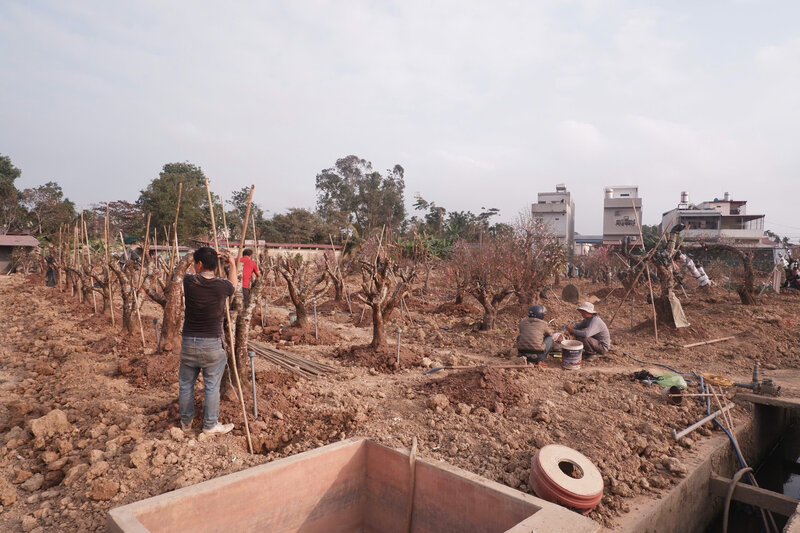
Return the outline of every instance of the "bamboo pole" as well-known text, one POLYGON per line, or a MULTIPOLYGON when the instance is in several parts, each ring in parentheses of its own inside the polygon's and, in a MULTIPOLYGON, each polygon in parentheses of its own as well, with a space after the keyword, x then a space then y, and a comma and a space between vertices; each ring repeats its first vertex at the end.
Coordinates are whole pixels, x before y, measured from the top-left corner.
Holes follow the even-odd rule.
MULTIPOLYGON (((645 268, 647 275, 648 283, 653 314, 653 319, 655 342, 658 343, 659 341, 658 337, 657 316, 651 278, 648 266, 645 262, 645 268)), ((641 228, 641 224, 638 217, 634 199, 631 199, 634 215, 642 246, 644 245, 642 229, 641 228)))
POLYGON ((60 223, 59 227, 58 244, 58 263, 59 267, 58 272, 58 287, 60 292, 63 292, 62 284, 62 280, 61 278, 63 269, 62 266, 63 262, 62 259, 63 255, 62 248, 62 226, 60 223))
POLYGON ((149 257, 148 243, 149 241, 149 231, 151 219, 151 213, 148 213, 147 217, 146 226, 145 239, 143 244, 143 248, 141 266, 139 278, 137 286, 137 291, 140 290, 143 282, 144 274, 144 268, 149 257))
MULTIPOLYGON (((74 238, 73 261, 73 266, 77 271, 78 265, 78 260, 80 256, 79 251, 79 234, 78 221, 74 228, 74 238)), ((78 295, 79 302, 82 303, 83 301, 83 291, 80 291, 78 295)), ((74 289, 74 283, 73 285, 73 291, 74 289)))
MULTIPOLYGON (((180 208, 180 204, 182 195, 182 182, 180 182, 178 188, 178 193, 173 226, 174 234, 175 247, 174 254, 177 255, 177 247, 178 237, 177 238, 178 225, 177 227, 180 208)), ((173 269, 175 257, 171 253, 170 258, 170 262, 169 271, 171 275, 173 269)))
POLYGON ((109 206, 106 202, 106 216, 104 226, 105 247, 106 269, 106 277, 109 294, 109 304, 112 322, 112 327, 115 327, 115 316, 113 304, 113 285, 110 270, 110 253, 109 246, 110 248, 109 235, 110 231, 109 220, 109 206))
POLYGON ((706 341, 699 342, 683 345, 682 348, 689 348, 706 345, 725 341, 730 340, 736 337, 735 335, 706 341))
POLYGON ((230 235, 228 227, 226 220, 226 214, 223 201, 220 197, 220 205, 222 217, 223 229, 226 243, 226 247, 229 248, 230 246, 230 235))
MULTIPOLYGON (((229 343, 229 349, 233 371, 235 378, 243 416, 249 452, 253 455, 254 451, 250 434, 246 408, 244 402, 244 398, 237 368, 234 342, 235 340, 232 327, 230 312, 230 307, 228 299, 225 299, 225 312, 228 325, 229 343)), ((208 179, 205 179, 212 225, 212 231, 215 243, 215 249, 219 256, 219 247, 213 210, 213 206, 209 182, 208 179)), ((218 262, 218 275, 223 270, 218 262)), ((250 197, 252 197, 254 186, 251 189, 250 197)))
MULTIPOLYGON (((143 325, 138 299, 138 288, 135 283, 133 278, 130 281, 132 286, 134 302, 135 307, 140 331, 143 350, 147 349, 146 348, 146 343, 143 325)), ((120 239, 123 249, 124 255, 127 262, 129 257, 125 248, 124 238, 121 230, 120 232, 120 239)), ((139 277, 141 278, 141 274, 139 277)))
MULTIPOLYGON (((84 237, 86 246, 86 251, 87 261, 90 269, 90 273, 93 267, 92 256, 90 248, 89 240, 88 235, 88 230, 84 220, 82 221, 84 237)), ((93 310, 93 314, 97 315, 97 309, 96 296, 93 286, 91 292, 92 296, 93 310)), ((90 277, 90 282, 93 283, 91 276, 90 277)))

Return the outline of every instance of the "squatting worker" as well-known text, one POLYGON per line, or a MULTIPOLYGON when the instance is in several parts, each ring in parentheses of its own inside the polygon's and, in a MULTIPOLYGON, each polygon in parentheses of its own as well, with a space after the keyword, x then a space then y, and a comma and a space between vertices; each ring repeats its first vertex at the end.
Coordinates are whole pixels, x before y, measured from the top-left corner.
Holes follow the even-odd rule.
POLYGON ((577 310, 584 319, 574 324, 567 325, 566 330, 579 340, 584 344, 584 361, 593 361, 597 359, 599 355, 604 355, 609 351, 611 346, 610 335, 608 328, 604 322, 597 314, 592 303, 588 302, 584 302, 577 310))
POLYGON ((230 432, 234 424, 222 424, 218 422, 220 395, 220 385, 226 364, 226 353, 222 344, 222 323, 226 299, 234 294, 237 278, 236 259, 228 255, 229 270, 227 279, 217 277, 215 273, 218 263, 218 256, 214 248, 202 247, 193 253, 195 274, 187 273, 184 277, 185 315, 180 359, 179 380, 179 408, 182 430, 190 430, 194 413, 194 388, 199 372, 203 371, 204 389, 204 406, 203 433, 222 434, 230 432))
POLYGON ((554 341, 553 337, 553 333, 544 319, 544 315, 547 311, 545 307, 540 305, 534 305, 528 311, 528 317, 520 321, 519 326, 520 335, 517 338, 517 346, 519 355, 527 358, 529 361, 541 366, 547 366, 546 361, 548 355, 552 349, 554 341))
POLYGON ((241 261, 243 266, 242 279, 243 305, 246 309, 250 300, 250 285, 251 277, 254 275, 257 279, 260 275, 257 263, 251 259, 253 251, 249 249, 245 249, 242 254, 243 256, 240 261, 241 261))

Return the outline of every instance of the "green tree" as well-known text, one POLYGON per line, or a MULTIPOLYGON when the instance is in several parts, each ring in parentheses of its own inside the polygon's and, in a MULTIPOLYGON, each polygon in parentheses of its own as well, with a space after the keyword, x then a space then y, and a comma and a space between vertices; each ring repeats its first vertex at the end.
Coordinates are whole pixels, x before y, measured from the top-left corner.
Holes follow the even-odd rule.
POLYGON ((655 247, 659 240, 661 233, 659 226, 655 225, 643 225, 642 228, 643 243, 646 250, 650 250, 655 247))
POLYGON ((321 171, 316 177, 317 207, 321 217, 329 224, 341 228, 353 225, 361 235, 365 235, 373 229, 385 226, 392 231, 398 229, 405 219, 404 190, 404 169, 399 164, 388 170, 385 175, 373 170, 371 163, 354 155, 350 155, 336 161, 335 166, 321 171))
POLYGON ((205 176, 201 168, 189 162, 165 164, 158 178, 153 179, 146 189, 142 190, 136 204, 144 214, 151 213, 151 228, 167 228, 171 230, 174 220, 177 201, 179 184, 182 183, 181 201, 178 222, 178 237, 181 242, 200 233, 205 233, 211 228, 205 184, 205 176))
POLYGON ((74 203, 64 197, 62 189, 57 182, 48 182, 38 187, 26 189, 20 193, 21 203, 27 210, 27 216, 28 226, 32 228, 37 235, 47 238, 51 238, 58 233, 58 228, 63 224, 71 222, 75 216, 75 208, 74 203))
POLYGON ((17 224, 24 212, 20 205, 19 198, 19 192, 13 183, 21 176, 21 170, 13 165, 10 157, 0 154, 0 234, 5 234, 17 224))
POLYGON ((263 238, 270 242, 303 243, 309 243, 324 244, 329 242, 329 227, 320 216, 310 210, 301 208, 292 208, 285 214, 277 214, 262 224, 263 238))

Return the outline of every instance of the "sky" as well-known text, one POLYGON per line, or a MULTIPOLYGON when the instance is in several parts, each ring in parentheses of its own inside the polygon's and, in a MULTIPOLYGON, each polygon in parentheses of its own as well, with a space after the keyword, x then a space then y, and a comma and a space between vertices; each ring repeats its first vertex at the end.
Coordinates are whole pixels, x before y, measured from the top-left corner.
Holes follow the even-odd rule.
POLYGON ((578 233, 601 234, 603 189, 610 185, 639 185, 645 224, 658 224, 662 213, 676 206, 684 189, 695 203, 732 193, 733 200, 747 200, 748 213, 766 213, 766 228, 799 241, 800 223, 795 207, 800 197, 800 24, 800 2, 763 0, 645 1, 603 0, 543 1, 225 1, 0 1, 0 151, 22 170, 19 189, 55 180, 79 207, 120 199, 134 201, 166 163, 188 161, 202 167, 215 192, 229 198, 231 192, 254 183, 256 202, 270 214, 315 204, 315 175, 353 153, 382 171, 400 163, 405 169, 406 201, 410 212, 416 193, 451 211, 497 207, 506 222, 537 199, 537 194, 563 182, 574 195, 578 233))

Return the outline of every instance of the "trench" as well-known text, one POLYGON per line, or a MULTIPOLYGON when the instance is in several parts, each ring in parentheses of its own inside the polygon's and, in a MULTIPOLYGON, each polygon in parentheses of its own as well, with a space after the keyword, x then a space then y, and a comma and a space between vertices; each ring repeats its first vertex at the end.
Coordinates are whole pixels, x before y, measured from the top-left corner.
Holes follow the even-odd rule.
MULTIPOLYGON (((760 487, 789 496, 800 500, 800 419, 795 414, 789 425, 779 441, 767 455, 755 471, 755 476, 760 487)), ((730 524, 728 528, 728 533, 748 533, 763 530, 762 516, 758 510, 752 506, 738 502, 732 502, 729 514, 730 524)), ((704 533, 722 533, 722 513, 720 513, 704 533)), ((787 524, 789 517, 773 514, 776 524, 782 530, 787 524)))
MULTIPOLYGON (((681 482, 657 500, 632 503, 635 511, 624 517, 615 531, 631 533, 717 533, 721 531, 724 496, 712 493, 712 475, 731 479, 740 466, 728 438, 719 433, 712 441, 705 443, 699 456, 691 466, 689 473, 681 482)), ((798 497, 797 491, 800 486, 800 466, 797 462, 800 449, 800 410, 766 405, 753 404, 750 419, 737 425, 736 436, 746 462, 757 471, 757 479, 761 487, 781 493, 787 489, 795 492, 786 496, 798 497)), ((762 531, 760 509, 734 501, 731 506, 728 533, 753 533, 762 531)), ((788 517, 773 513, 780 531, 787 522, 788 517)))

